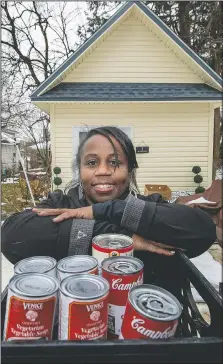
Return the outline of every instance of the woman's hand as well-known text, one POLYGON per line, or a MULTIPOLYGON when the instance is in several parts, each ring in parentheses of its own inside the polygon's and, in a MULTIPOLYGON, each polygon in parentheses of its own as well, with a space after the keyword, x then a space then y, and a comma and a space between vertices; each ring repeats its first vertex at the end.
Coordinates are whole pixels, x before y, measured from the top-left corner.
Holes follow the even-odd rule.
POLYGON ((33 208, 32 211, 37 213, 39 217, 40 216, 52 216, 59 215, 52 220, 57 223, 67 219, 79 218, 86 219, 93 219, 93 213, 92 206, 87 206, 89 207, 85 207, 74 209, 66 209, 68 208, 51 209, 43 208, 45 209, 37 208, 33 208))
MULTIPOLYGON (((132 237, 133 240, 134 250, 144 251, 148 251, 154 253, 167 256, 173 256, 175 252, 168 249, 171 249, 176 250, 176 248, 172 246, 166 245, 145 239, 136 234, 135 233, 132 237)), ((177 248, 180 250, 185 250, 183 249, 177 248)))

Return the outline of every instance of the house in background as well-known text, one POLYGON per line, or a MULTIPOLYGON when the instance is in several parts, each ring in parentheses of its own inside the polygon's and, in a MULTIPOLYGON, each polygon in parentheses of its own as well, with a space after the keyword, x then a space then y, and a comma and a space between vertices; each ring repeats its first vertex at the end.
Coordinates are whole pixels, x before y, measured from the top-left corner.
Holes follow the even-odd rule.
POLYGON ((148 146, 150 152, 137 154, 139 169, 136 177, 142 193, 146 184, 167 184, 173 191, 182 190, 194 191, 197 186, 193 180, 192 166, 198 165, 202 168, 203 187, 208 187, 212 180, 213 141, 214 109, 221 105, 221 78, 168 27, 150 10, 142 2, 127 2, 90 38, 45 81, 38 87, 31 97, 32 102, 50 115, 51 125, 52 167, 57 166, 62 168, 63 187, 72 177, 71 162, 81 139, 88 128, 101 125, 115 125, 122 128, 131 138, 135 147, 148 146))
POLYGON ((4 129, 4 131, 1 136, 1 174, 4 175, 10 175, 10 176, 18 172, 19 168, 19 156, 15 145, 11 142, 9 141, 11 140, 13 141, 17 134, 15 131, 8 129, 4 129))

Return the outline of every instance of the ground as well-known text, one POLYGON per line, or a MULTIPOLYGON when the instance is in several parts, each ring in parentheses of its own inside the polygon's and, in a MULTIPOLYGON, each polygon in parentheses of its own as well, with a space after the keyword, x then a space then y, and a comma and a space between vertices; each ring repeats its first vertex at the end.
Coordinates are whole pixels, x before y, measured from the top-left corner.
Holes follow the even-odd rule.
POLYGON ((218 262, 223 265, 223 260, 222 247, 217 243, 215 244, 213 244, 211 248, 209 250, 210 253, 214 259, 218 262))

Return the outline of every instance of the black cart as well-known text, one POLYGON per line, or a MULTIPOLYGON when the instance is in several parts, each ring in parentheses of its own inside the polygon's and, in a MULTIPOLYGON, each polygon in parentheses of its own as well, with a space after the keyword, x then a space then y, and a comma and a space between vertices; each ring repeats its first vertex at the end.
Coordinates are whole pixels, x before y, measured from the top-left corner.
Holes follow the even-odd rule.
MULTIPOLYGON (((169 260, 170 264, 174 264, 176 274, 175 279, 166 273, 167 281, 173 283, 168 286, 163 286, 177 296, 183 306, 183 310, 176 336, 167 340, 132 340, 96 341, 57 341, 57 327, 55 327, 54 334, 54 340, 50 341, 42 341, 2 342, 1 349, 2 364, 11 363, 20 364, 29 364, 40 363, 50 364, 105 363, 208 363, 222 363, 223 355, 223 342, 222 338, 223 314, 223 304, 221 294, 216 291, 207 280, 187 257, 182 253, 176 253, 174 257, 169 260), (210 312, 211 322, 210 325, 204 320, 199 311, 191 293, 191 282, 208 306, 210 312)), ((153 273, 153 279, 150 274, 145 271, 144 283, 153 283, 159 286, 159 276, 153 273)), ((7 292, 7 287, 2 294, 1 321, 3 330, 7 292)))

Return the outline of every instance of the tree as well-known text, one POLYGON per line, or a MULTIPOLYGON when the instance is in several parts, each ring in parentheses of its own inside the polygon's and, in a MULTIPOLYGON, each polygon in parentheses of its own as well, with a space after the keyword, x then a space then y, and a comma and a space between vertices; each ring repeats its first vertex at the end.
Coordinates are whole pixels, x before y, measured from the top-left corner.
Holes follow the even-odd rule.
POLYGON ((2 104, 2 115, 1 122, 3 127, 10 126, 27 137, 36 147, 42 160, 47 172, 50 172, 49 135, 50 123, 49 116, 32 105, 29 98, 30 94, 68 57, 72 54, 77 46, 72 36, 75 23, 75 19, 79 13, 79 11, 76 5, 69 5, 65 2, 54 3, 46 2, 25 2, 21 1, 7 2, 1 2, 2 14, 2 69, 3 73, 2 80, 3 91, 2 104), (43 147, 39 147, 42 142, 43 147))
POLYGON ((89 1, 87 10, 85 12, 86 19, 86 23, 82 25, 79 25, 78 28, 77 33, 79 37, 79 45, 86 41, 89 37, 95 33, 100 27, 106 23, 106 22, 110 17, 119 7, 123 5, 123 3, 118 1, 89 1))

